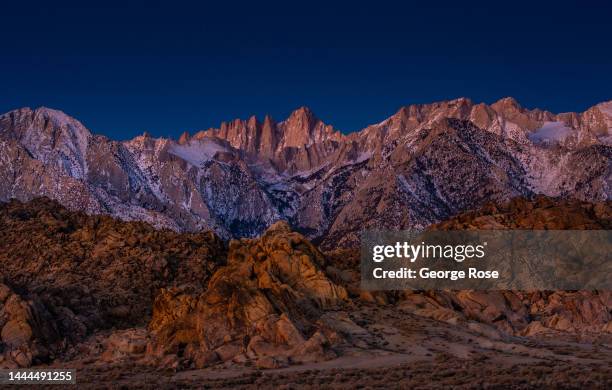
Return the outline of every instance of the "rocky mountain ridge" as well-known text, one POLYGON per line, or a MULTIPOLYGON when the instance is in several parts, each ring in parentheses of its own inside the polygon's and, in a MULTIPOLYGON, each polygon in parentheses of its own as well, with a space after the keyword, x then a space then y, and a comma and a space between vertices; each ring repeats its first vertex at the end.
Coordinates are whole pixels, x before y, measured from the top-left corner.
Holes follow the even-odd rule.
POLYGON ((423 227, 491 201, 501 202, 516 196, 540 194, 595 201, 610 199, 612 191, 610 131, 612 122, 612 102, 599 104, 581 113, 554 114, 537 109, 527 110, 510 97, 489 105, 462 99, 403 107, 389 119, 346 136, 318 119, 308 108, 301 108, 279 123, 270 118, 234 121, 175 140, 143 135, 121 143, 90 132, 81 123, 59 111, 44 108, 15 110, 0 116, 0 200, 26 200, 45 195, 72 209, 94 214, 106 213, 127 220, 139 220, 180 231, 214 230, 224 238, 258 235, 277 219, 289 220, 291 226, 326 246, 353 245, 363 227, 423 227))

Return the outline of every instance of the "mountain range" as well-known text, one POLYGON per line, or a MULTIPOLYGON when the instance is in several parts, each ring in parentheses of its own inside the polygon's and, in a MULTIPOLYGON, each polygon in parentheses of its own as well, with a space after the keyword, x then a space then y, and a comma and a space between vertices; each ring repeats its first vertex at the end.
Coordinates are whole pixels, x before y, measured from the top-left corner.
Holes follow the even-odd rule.
POLYGON ((0 116, 0 202, 14 198, 23 201, 42 196, 51 197, 70 209, 95 214, 108 214, 126 220, 144 220, 156 226, 180 231, 215 230, 222 238, 256 236, 277 220, 286 219, 292 227, 327 248, 357 244, 360 230, 369 227, 399 229, 413 227, 424 227, 491 201, 498 203, 519 196, 538 195, 594 201, 612 199, 612 101, 599 104, 583 112, 554 114, 544 110, 523 108, 513 98, 504 98, 490 105, 461 99, 403 107, 388 119, 347 135, 318 119, 306 106, 296 110, 280 123, 270 117, 231 121, 214 128, 183 135, 177 140, 153 137, 146 133, 124 142, 93 134, 77 120, 59 111, 42 107, 17 109, 0 116))

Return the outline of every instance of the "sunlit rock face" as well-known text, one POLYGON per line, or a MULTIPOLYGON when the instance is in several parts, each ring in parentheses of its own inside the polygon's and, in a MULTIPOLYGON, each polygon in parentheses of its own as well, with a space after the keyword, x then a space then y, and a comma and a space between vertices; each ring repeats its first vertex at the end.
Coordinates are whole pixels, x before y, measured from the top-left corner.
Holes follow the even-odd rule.
POLYGON ((348 296, 344 288, 332 282, 323 271, 325 260, 322 254, 300 234, 291 231, 287 223, 279 222, 270 227, 260 239, 245 239, 230 242, 227 266, 215 273, 208 285, 208 289, 200 295, 187 294, 175 289, 162 291, 155 301, 153 308, 153 316, 149 328, 155 336, 154 351, 161 356, 184 349, 186 358, 195 362, 197 366, 202 367, 222 361, 255 359, 261 366, 323 360, 335 356, 328 348, 331 338, 338 336, 319 321, 325 310, 340 305, 347 300, 348 296))

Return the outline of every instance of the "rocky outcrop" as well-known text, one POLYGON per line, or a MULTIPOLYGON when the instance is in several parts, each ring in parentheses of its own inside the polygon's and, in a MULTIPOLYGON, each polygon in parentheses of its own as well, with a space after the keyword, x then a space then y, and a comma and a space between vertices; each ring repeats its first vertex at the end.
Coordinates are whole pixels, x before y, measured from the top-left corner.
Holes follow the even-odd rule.
POLYGON ((148 327, 154 335, 153 353, 161 356, 172 354, 189 364, 201 367, 222 361, 245 361, 252 358, 259 367, 270 368, 286 365, 292 362, 302 362, 324 359, 335 355, 329 347, 329 336, 319 321, 323 311, 341 303, 348 298, 346 291, 329 280, 323 271, 324 256, 300 234, 292 232, 287 224, 279 222, 268 229, 260 239, 234 241, 230 243, 227 266, 217 271, 211 279, 206 290, 200 295, 187 294, 177 289, 164 289, 155 300, 152 319, 148 327))
POLYGON ((15 202, 0 205, 0 277, 4 277, 16 291, 37 295, 36 301, 53 313, 59 333, 78 341, 96 330, 145 324, 150 317, 153 298, 160 287, 180 286, 189 291, 202 291, 207 281, 217 268, 225 263, 224 243, 212 233, 182 234, 171 231, 161 231, 141 222, 123 222, 107 216, 90 216, 69 211, 53 201, 41 198, 27 204, 15 202))
MULTIPOLYGON (((609 291, 376 291, 360 291, 359 258, 359 247, 337 248, 325 252, 329 264, 325 271, 333 281, 345 287, 351 297, 360 301, 385 305, 392 304, 397 305, 398 310, 403 310, 425 317, 482 330, 481 324, 491 325, 504 334, 531 336, 570 335, 586 338, 612 332, 612 297, 609 291)), ((594 203, 537 196, 531 199, 517 198, 509 202, 498 204, 490 203, 477 210, 459 214, 452 218, 429 227, 429 229, 454 230, 542 229, 555 230, 610 229, 612 225, 612 201, 594 203)))
POLYGON ((265 116, 262 123, 254 116, 245 121, 238 119, 228 123, 223 122, 219 128, 199 132, 194 135, 195 139, 200 139, 213 136, 228 141, 234 148, 275 160, 282 160, 282 150, 288 148, 299 148, 327 141, 342 141, 345 137, 331 126, 326 124, 316 117, 308 107, 301 107, 291 113, 289 117, 284 121, 277 123, 269 116, 265 116))
POLYGON ((536 196, 531 199, 520 197, 501 204, 489 203, 477 210, 462 213, 437 224, 430 226, 429 229, 442 230, 489 230, 512 229, 555 230, 595 230, 612 228, 612 201, 596 202, 587 202, 574 199, 557 199, 541 196, 536 196))
MULTIPOLYGON (((507 333, 521 335, 549 334, 556 332, 563 332, 580 335, 604 333, 612 333, 612 293, 608 291, 464 291, 451 292, 429 291, 423 294, 407 294, 401 306, 413 308, 418 314, 452 322, 474 320, 493 325, 507 333)), ((431 229, 450 230, 467 230, 534 229, 561 230, 612 229, 612 202, 591 203, 574 200, 553 199, 544 197, 537 197, 533 199, 517 198, 508 203, 497 205, 491 203, 479 210, 461 214, 431 227, 431 229)))
POLYGON ((612 317, 610 313, 612 306, 612 296, 609 291, 579 291, 575 292, 555 291, 461 291, 453 292, 429 291, 417 294, 408 293, 397 306, 402 309, 408 310, 422 316, 459 325, 468 326, 470 322, 489 324, 506 334, 526 336, 552 336, 560 334, 568 334, 583 338, 595 337, 600 334, 612 333, 612 317))
POLYGON ((287 222, 279 222, 270 227, 259 239, 232 240, 228 248, 212 233, 186 234, 156 230, 142 222, 124 222, 105 216, 93 216, 71 212, 51 200, 40 198, 26 204, 13 201, 0 207, 0 276, 11 282, 0 286, 0 324, 2 365, 9 367, 26 367, 60 358, 67 359, 94 354, 102 362, 113 364, 138 359, 145 363, 169 367, 203 366, 226 361, 244 362, 250 361, 265 369, 293 363, 322 360, 335 356, 332 344, 340 338, 331 324, 327 310, 347 304, 348 295, 345 289, 330 280, 325 273, 326 261, 322 253, 299 233, 292 232, 287 222))
MULTIPOLYGON (((5 284, 0 284, 0 368, 9 368, 28 367, 32 365, 52 361, 63 349, 67 340, 61 335, 57 322, 64 321, 64 325, 76 325, 77 322, 71 324, 70 319, 60 313, 51 313, 37 296, 26 297, 18 294, 5 284)), ((79 333, 75 326, 75 333, 79 333)))

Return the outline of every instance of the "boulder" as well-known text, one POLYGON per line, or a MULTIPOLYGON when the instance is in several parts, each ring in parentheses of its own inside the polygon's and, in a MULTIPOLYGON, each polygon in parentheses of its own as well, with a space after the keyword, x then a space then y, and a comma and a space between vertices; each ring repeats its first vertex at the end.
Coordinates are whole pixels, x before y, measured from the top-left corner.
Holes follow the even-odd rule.
POLYGON ((0 353, 2 357, 0 361, 0 367, 30 367, 34 362, 39 363, 49 361, 53 354, 61 350, 63 344, 56 325, 60 319, 52 314, 36 295, 28 296, 19 295, 6 285, 0 283, 0 353))
POLYGON ((282 366, 291 361, 310 361, 329 358, 329 344, 324 335, 317 332, 317 321, 326 310, 347 301, 346 290, 329 279, 324 273, 325 259, 321 252, 301 235, 290 230, 289 225, 281 221, 271 226, 260 239, 243 239, 230 242, 227 266, 221 268, 211 277, 207 290, 198 295, 186 293, 178 289, 163 289, 155 299, 152 319, 149 325, 156 344, 152 349, 157 353, 177 353, 186 348, 190 351, 193 365, 208 365, 218 360, 203 358, 213 350, 221 362, 243 355, 256 360, 258 367, 275 367, 282 366))

